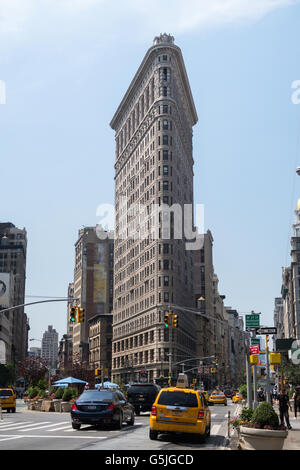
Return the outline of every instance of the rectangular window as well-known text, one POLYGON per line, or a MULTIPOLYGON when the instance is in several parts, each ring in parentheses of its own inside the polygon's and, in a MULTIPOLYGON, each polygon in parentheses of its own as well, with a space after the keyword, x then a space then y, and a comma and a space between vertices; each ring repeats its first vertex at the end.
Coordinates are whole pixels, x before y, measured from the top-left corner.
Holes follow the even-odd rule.
POLYGON ((165 243, 163 245, 163 252, 164 254, 168 254, 169 252, 169 244, 165 243))
POLYGON ((168 292, 164 292, 164 302, 169 302, 169 293, 168 292))
POLYGON ((169 276, 164 276, 163 279, 164 287, 168 287, 169 285, 169 276))
POLYGON ((163 181, 163 190, 168 190, 169 188, 169 182, 167 181, 163 181))
POLYGON ((163 96, 166 97, 168 96, 167 90, 168 91, 167 87, 163 87, 163 96))
POLYGON ((163 128, 164 130, 168 130, 169 126, 168 120, 163 120, 163 128))
POLYGON ((163 135, 163 145, 168 145, 168 135, 163 135))
POLYGON ((169 260, 163 260, 163 269, 165 270, 169 270, 169 260))
POLYGON ((163 112, 164 114, 168 114, 168 105, 163 105, 163 112))
POLYGON ((163 160, 168 160, 168 150, 163 150, 163 160))
POLYGON ((164 176, 168 176, 169 174, 169 169, 168 165, 163 165, 163 174, 164 176))

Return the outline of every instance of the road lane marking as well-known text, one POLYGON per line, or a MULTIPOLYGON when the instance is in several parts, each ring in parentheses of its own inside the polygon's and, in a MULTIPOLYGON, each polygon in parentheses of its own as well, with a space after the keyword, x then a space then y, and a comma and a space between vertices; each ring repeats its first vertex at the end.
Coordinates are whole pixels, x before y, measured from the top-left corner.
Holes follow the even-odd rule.
POLYGON ((221 428, 222 424, 220 425, 213 425, 211 429, 211 434, 216 435, 217 435, 219 431, 221 428))
POLYGON ((4 430, 11 430, 9 429, 15 430, 20 428, 23 429, 34 426, 35 425, 46 424, 51 422, 42 422, 40 423, 35 423, 35 424, 33 423, 25 425, 23 424, 15 424, 14 426, 10 426, 8 429, 8 427, 3 429, 4 430))
MULTIPOLYGON (((18 435, 10 436, 12 440, 14 437, 15 439, 20 438, 42 438, 46 439, 51 438, 65 438, 65 439, 69 438, 74 439, 74 438, 87 439, 108 439, 107 437, 103 436, 93 436, 95 437, 87 436, 81 436, 77 435, 73 436, 57 435, 53 436, 55 435, 48 436, 50 435, 29 435, 25 434, 27 435, 18 435)), ((1 438, 0 440, 1 442, 1 438)))
POLYGON ((57 428, 49 430, 49 432, 52 432, 64 430, 68 429, 69 431, 70 425, 69 423, 66 427, 66 425, 61 427, 59 425, 57 428))
MULTIPOLYGON (((66 421, 66 422, 52 424, 42 425, 44 426, 39 426, 39 423, 33 424, 35 425, 29 425, 31 426, 27 429, 25 429, 25 431, 29 431, 38 429, 42 429, 49 428, 55 426, 57 428, 64 425, 69 422, 66 421)), ((65 425, 64 427, 66 427, 65 425)))
POLYGON ((29 422, 25 421, 27 422, 22 422, 6 423, 8 424, 1 423, 0 426, 0 432, 2 427, 4 429, 8 428, 18 425, 24 424, 28 424, 32 423, 30 424, 34 423, 30 421, 29 422))
POLYGON ((11 436, 9 437, 5 437, 7 438, 0 439, 0 442, 9 440, 18 439, 22 438, 22 436, 11 436))

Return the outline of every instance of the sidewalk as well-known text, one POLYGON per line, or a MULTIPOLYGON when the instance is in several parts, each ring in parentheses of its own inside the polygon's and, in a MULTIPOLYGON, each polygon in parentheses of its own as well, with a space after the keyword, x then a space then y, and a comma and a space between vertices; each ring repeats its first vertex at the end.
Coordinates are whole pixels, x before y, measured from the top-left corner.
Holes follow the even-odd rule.
MULTIPOLYGON (((288 435, 286 439, 282 450, 300 450, 300 415, 298 411, 297 415, 297 419, 294 419, 294 413, 293 411, 289 411, 289 418, 292 429, 288 431, 288 435)), ((279 411, 278 406, 274 405, 274 409, 278 415, 279 417, 279 411)))

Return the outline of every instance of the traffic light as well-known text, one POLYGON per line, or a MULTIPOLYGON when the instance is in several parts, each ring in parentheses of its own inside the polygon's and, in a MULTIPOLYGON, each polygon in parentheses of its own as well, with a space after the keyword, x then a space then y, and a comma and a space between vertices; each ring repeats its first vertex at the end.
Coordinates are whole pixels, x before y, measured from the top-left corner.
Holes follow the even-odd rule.
POLYGON ((80 323, 84 322, 84 309, 80 307, 77 307, 78 315, 78 322, 80 323))
POLYGON ((177 328, 178 326, 178 315, 176 314, 174 314, 172 320, 172 326, 173 328, 177 328))
POLYGON ((169 326, 169 315, 170 315, 169 313, 165 313, 164 318, 164 323, 166 328, 170 327, 169 326))
POLYGON ((77 308, 76 307, 72 307, 70 312, 70 316, 69 318, 71 323, 75 323, 76 321, 77 308))
POLYGON ((215 361, 216 366, 218 367, 218 358, 216 358, 215 361))

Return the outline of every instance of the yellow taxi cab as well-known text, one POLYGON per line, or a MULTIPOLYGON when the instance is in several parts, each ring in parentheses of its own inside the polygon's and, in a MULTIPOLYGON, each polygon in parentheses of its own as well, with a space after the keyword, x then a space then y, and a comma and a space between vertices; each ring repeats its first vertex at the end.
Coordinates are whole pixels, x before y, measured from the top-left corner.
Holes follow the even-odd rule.
POLYGON ((226 407, 227 405, 227 399, 225 395, 222 391, 218 390, 214 390, 211 394, 209 398, 208 402, 210 405, 219 404, 224 404, 226 407))
POLYGON ((232 397, 232 402, 235 403, 239 402, 243 400, 243 396, 241 394, 237 393, 232 397))
POLYGON ((0 399, 2 410, 7 410, 7 412, 13 412, 13 414, 16 410, 16 397, 14 392, 12 388, 0 388, 0 399))
POLYGON ((207 402, 209 398, 209 396, 208 392, 204 390, 200 390, 200 391, 204 396, 206 400, 207 402))
POLYGON ((200 442, 204 442, 205 438, 210 435, 211 419, 211 413, 207 406, 202 393, 198 390, 188 388, 170 387, 161 389, 152 407, 150 415, 150 429, 149 436, 151 440, 156 440, 159 433, 182 433, 197 434, 199 438, 200 442))

